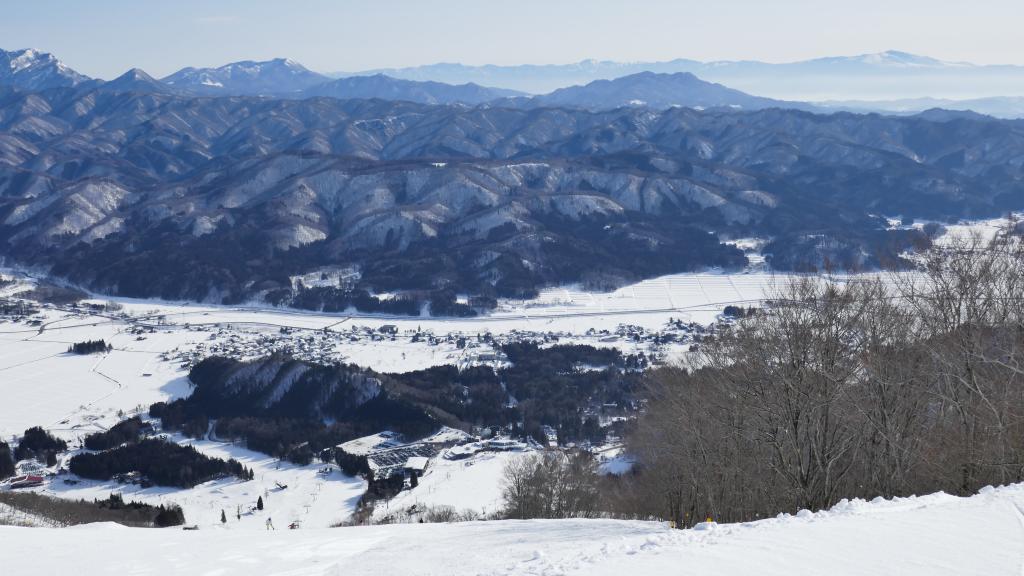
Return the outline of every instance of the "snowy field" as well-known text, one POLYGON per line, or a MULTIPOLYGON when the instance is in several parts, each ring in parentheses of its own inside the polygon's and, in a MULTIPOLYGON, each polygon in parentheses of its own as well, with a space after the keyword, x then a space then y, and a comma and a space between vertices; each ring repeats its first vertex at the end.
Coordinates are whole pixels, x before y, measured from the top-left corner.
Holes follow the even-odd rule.
POLYGON ((941 494, 879 502, 844 502, 827 511, 732 525, 702 525, 695 529, 676 532, 659 523, 600 520, 501 521, 244 532, 211 528, 192 532, 175 529, 138 529, 98 523, 69 529, 0 527, 0 547, 6 575, 73 574, 84 576, 115 574, 332 576, 397 574, 420 575, 578 575, 599 576, 693 574, 780 576, 809 575, 995 576, 1021 574, 1024 554, 1024 487, 1016 485, 961 499, 941 494))
POLYGON ((660 326, 668 315, 700 323, 710 323, 725 305, 759 301, 769 287, 785 277, 766 272, 751 271, 746 273, 690 273, 669 275, 647 280, 606 293, 590 292, 571 287, 545 289, 533 300, 501 300, 497 309, 488 315, 471 318, 447 318, 374 315, 357 313, 319 313, 251 306, 236 307, 112 298, 133 314, 154 315, 163 314, 168 323, 199 325, 215 324, 283 326, 301 329, 318 329, 345 330, 354 325, 375 328, 385 325, 395 325, 400 331, 418 328, 428 329, 438 333, 482 333, 504 334, 516 331, 561 331, 584 334, 589 329, 611 329, 623 322, 654 328, 660 326))
POLYGON ((94 316, 82 316, 54 310, 43 310, 43 326, 32 327, 22 323, 0 323, 0 432, 0 438, 22 433, 27 427, 40 425, 70 440, 107 428, 119 420, 118 411, 129 412, 157 401, 178 397, 188 393, 187 371, 159 359, 161 353, 204 336, 176 330, 159 331, 143 340, 125 332, 126 323, 94 316), (110 353, 97 355, 73 355, 66 351, 72 343, 103 338, 115 347, 110 353))

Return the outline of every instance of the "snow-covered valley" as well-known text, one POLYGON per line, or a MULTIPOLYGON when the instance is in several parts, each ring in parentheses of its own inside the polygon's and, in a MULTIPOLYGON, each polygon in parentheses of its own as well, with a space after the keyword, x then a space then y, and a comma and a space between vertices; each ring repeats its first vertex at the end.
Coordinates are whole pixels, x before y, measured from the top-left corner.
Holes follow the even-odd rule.
MULTIPOLYGON (((200 440, 157 428, 157 436, 215 458, 235 460, 253 473, 251 481, 225 476, 186 489, 151 485, 145 482, 88 480, 67 471, 70 458, 83 452, 82 439, 137 414, 153 425, 160 421, 147 416, 148 405, 190 395, 189 369, 211 354, 246 360, 280 352, 312 362, 357 364, 384 373, 406 373, 441 365, 498 367, 508 363, 499 344, 529 340, 617 349, 624 354, 643 354, 657 363, 687 362, 690 347, 731 320, 722 314, 725 306, 758 306, 785 277, 754 269, 738 275, 712 272, 663 276, 601 294, 572 287, 551 288, 529 301, 503 300, 492 314, 467 319, 308 312, 263 306, 224 306, 94 296, 75 305, 29 304, 18 295, 40 282, 33 276, 7 270, 0 298, 31 305, 31 313, 4 315, 0 323, 0 439, 11 439, 37 424, 70 445, 55 465, 17 470, 44 477, 28 491, 63 499, 96 501, 117 493, 126 501, 181 507, 190 530, 126 528, 108 523, 57 529, 59 523, 0 503, 0 535, 0 550, 19 550, 13 573, 78 571, 84 574, 130 573, 291 574, 645 574, 714 572, 728 574, 1020 574, 1024 552, 1024 485, 985 490, 969 499, 940 494, 891 500, 841 502, 831 509, 738 524, 703 523, 690 530, 673 530, 664 523, 610 520, 492 520, 503 511, 503 475, 509 463, 542 447, 534 442, 495 448, 463 432, 442 428, 435 449, 416 452, 432 439, 402 438, 385 431, 344 443, 348 452, 380 457, 369 465, 378 472, 388 449, 407 466, 416 458, 425 460, 417 480, 358 516, 368 480, 344 474, 334 461, 297 465, 217 438, 213 429, 200 440), (97 354, 72 354, 68 347, 87 341, 104 341, 110 348, 97 354), (431 523, 430 512, 447 508, 463 522, 431 523)), ((629 472, 633 462, 617 438, 592 449, 603 474, 629 472)), ((840 284, 858 276, 837 276, 840 284)))

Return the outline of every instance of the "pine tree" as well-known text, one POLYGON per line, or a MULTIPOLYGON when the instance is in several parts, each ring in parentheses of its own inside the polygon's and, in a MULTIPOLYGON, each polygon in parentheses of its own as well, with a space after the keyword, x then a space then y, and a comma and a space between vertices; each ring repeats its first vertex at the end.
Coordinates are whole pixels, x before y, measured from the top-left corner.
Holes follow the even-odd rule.
POLYGON ((226 516, 224 511, 222 508, 221 519, 222 524, 226 524, 227 522, 226 516))
POLYGON ((264 505, 262 497, 263 496, 259 496, 257 502, 257 508, 258 510, 262 510, 264 509, 264 505))
POLYGON ((182 509, 179 507, 174 505, 167 507, 161 505, 158 513, 153 523, 158 527, 164 527, 183 525, 185 520, 182 509))
POLYGON ((16 471, 11 449, 7 443, 0 441, 0 480, 1 480, 14 475, 16 471))

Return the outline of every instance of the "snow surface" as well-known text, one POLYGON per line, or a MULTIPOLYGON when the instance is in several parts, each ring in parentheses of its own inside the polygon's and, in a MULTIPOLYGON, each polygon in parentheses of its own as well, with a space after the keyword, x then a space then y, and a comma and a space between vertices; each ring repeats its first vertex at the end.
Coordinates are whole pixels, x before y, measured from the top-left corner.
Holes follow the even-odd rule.
POLYGON ((426 471, 418 480, 418 486, 401 492, 389 501, 378 503, 374 511, 374 519, 378 521, 389 516, 395 521, 416 521, 419 517, 411 512, 433 507, 451 507, 457 512, 472 511, 483 517, 500 511, 502 507, 502 476, 505 465, 512 459, 523 457, 524 452, 511 452, 485 452, 460 460, 449 460, 440 455, 430 459, 426 471))
POLYGON ((389 431, 385 431, 359 438, 343 443, 337 446, 349 454, 357 456, 364 456, 374 451, 398 446, 403 443, 399 434, 389 431))
POLYGON ((4 399, 0 404, 0 438, 22 433, 27 427, 40 425, 70 440, 109 427, 120 419, 117 413, 188 394, 187 370, 159 359, 159 353, 207 336, 178 331, 160 331, 142 340, 124 331, 125 325, 103 317, 72 315, 54 310, 43 310, 44 330, 21 323, 0 322, 0 391, 4 399), (116 348, 108 354, 78 355, 68 353, 67 349, 72 343, 103 338, 116 348))
POLYGON ((942 494, 878 502, 843 502, 826 512, 800 514, 741 524, 703 524, 692 530, 673 531, 661 523, 605 520, 492 521, 451 524, 414 524, 361 527, 243 532, 212 528, 195 531, 125 528, 110 524, 97 524, 65 529, 0 527, 0 553, 4 557, 5 574, 75 574, 81 576, 114 574, 209 575, 359 575, 402 574, 425 575, 567 575, 610 576, 660 574, 695 574, 779 576, 810 575, 849 576, 871 574, 915 576, 1020 574, 1024 557, 1024 487, 1017 485, 998 489, 987 489, 972 498, 958 498, 942 494))

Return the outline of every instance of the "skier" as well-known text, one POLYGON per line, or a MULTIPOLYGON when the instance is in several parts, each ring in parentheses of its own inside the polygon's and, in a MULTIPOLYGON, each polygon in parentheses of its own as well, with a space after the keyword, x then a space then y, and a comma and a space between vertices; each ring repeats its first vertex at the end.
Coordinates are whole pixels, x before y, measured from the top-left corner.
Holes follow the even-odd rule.
POLYGON ((269 516, 266 521, 266 529, 269 530, 276 530, 272 524, 272 520, 269 516))

